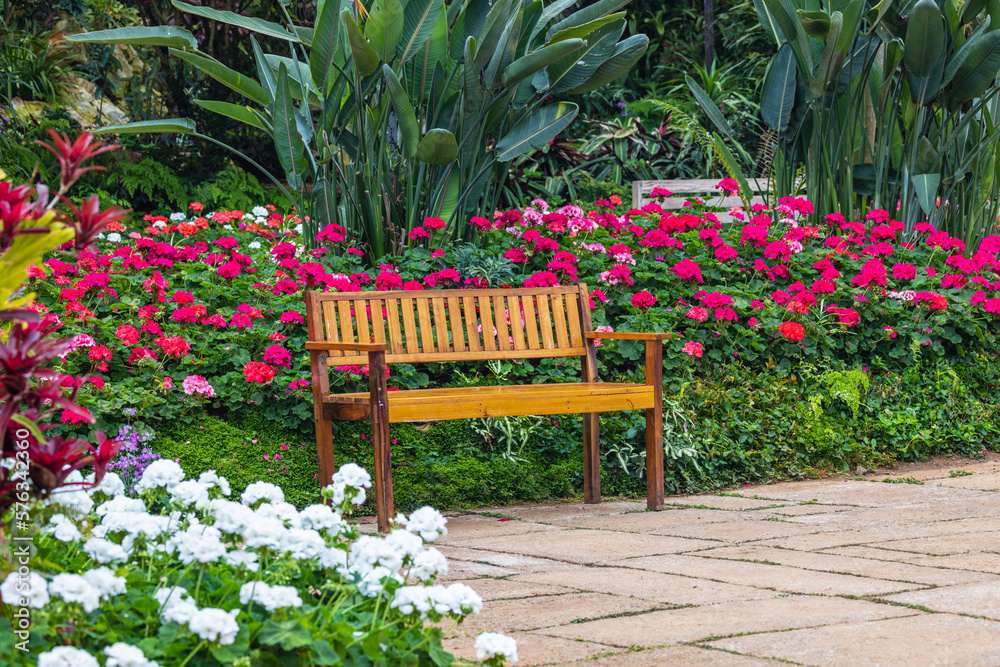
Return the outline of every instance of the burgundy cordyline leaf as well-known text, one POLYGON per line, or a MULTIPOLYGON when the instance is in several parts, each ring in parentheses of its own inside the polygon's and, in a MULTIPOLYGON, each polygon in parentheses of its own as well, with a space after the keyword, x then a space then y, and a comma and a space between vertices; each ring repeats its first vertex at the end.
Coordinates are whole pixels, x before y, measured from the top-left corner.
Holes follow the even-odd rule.
POLYGON ((0 254, 6 251, 11 245, 16 234, 29 233, 49 233, 48 229, 44 227, 18 227, 24 220, 32 220, 37 217, 35 206, 29 199, 33 189, 26 185, 15 187, 10 183, 5 181, 0 181, 0 254))
POLYGON ((128 216, 129 210, 113 207, 104 211, 100 211, 100 201, 98 195, 93 195, 82 203, 79 209, 65 197, 61 197, 62 201, 71 209, 73 216, 63 216, 63 222, 74 227, 75 231, 74 247, 78 250, 85 250, 110 223, 128 216))
POLYGON ((87 171, 94 170, 106 170, 100 166, 93 166, 83 167, 82 164, 102 153, 115 150, 116 146, 107 146, 99 141, 95 143, 93 135, 86 132, 82 133, 72 144, 67 135, 58 133, 50 128, 48 132, 53 141, 54 146, 41 141, 34 142, 53 153, 59 162, 61 171, 60 182, 60 191, 64 192, 87 171))

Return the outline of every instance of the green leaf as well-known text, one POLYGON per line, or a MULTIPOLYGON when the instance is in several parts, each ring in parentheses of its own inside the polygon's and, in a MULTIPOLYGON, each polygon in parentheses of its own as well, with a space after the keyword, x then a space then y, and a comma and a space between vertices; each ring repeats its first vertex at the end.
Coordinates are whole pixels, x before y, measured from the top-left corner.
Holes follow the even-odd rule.
POLYGON ((409 0, 404 10, 403 21, 402 39, 397 48, 397 54, 403 63, 415 56, 417 51, 426 41, 430 37, 437 19, 443 8, 443 0, 409 0))
POLYGON ((713 146, 722 158, 724 166, 729 174, 739 183, 741 196, 748 205, 752 195, 752 191, 741 167, 739 163, 726 145, 722 136, 717 133, 713 133, 711 141, 713 146))
POLYGON ((330 80, 330 75, 336 55, 339 41, 340 29, 337 20, 337 3, 329 2, 324 4, 321 11, 316 20, 313 40, 309 55, 309 66, 312 80, 317 90, 327 92, 330 80))
POLYGON ((505 70, 503 76, 503 84, 507 87, 512 87, 528 77, 532 76, 538 71, 558 60, 586 46, 587 42, 581 39, 571 39, 551 44, 525 55, 511 63, 505 70))
POLYGON ((823 53, 810 84, 810 93, 816 98, 823 96, 831 80, 838 76, 843 63, 844 51, 838 50, 837 45, 840 39, 843 25, 843 16, 841 12, 832 12, 828 29, 823 53))
POLYGON ((789 0, 763 0, 769 14, 780 30, 780 34, 791 44, 796 55, 802 62, 803 67, 811 73, 814 68, 814 57, 811 45, 800 20, 789 0))
POLYGON ((551 141, 574 120, 578 112, 578 107, 574 104, 560 102, 537 110, 519 123, 504 137, 495 146, 497 161, 508 162, 514 158, 530 150, 537 150, 547 145, 551 141))
POLYGON ((287 72, 283 63, 278 70, 277 83, 277 93, 271 111, 274 127, 274 141, 279 160, 286 173, 287 180, 293 188, 298 189, 303 183, 302 174, 306 168, 305 146, 296 123, 296 114, 287 72))
MULTIPOLYGON (((264 645, 279 646, 287 652, 310 644, 313 640, 309 630, 295 618, 280 622, 272 618, 265 622, 258 636, 259 641, 264 645)), ((372 633, 377 642, 378 636, 372 633)))
POLYGON ((610 57, 625 27, 625 21, 622 20, 605 25, 587 36, 587 46, 555 62, 546 69, 549 77, 550 90, 554 92, 563 92, 582 85, 594 74, 599 66, 610 57))
POLYGON ((762 0, 752 0, 758 17, 758 21, 767 37, 776 44, 780 44, 785 40, 780 28, 773 16, 769 11, 762 0))
POLYGON ((557 0, 545 6, 537 22, 532 28, 529 34, 529 45, 535 42, 536 36, 546 28, 551 21, 577 2, 577 0, 557 0))
POLYGON ((386 63, 390 62, 402 37, 403 31, 403 10, 400 0, 375 0, 370 10, 370 15, 365 25, 364 34, 375 50, 382 62, 386 63))
POLYGON ((571 94, 578 94, 599 88, 619 79, 629 71, 648 48, 649 40, 644 34, 630 36, 616 45, 611 55, 601 64, 585 83, 568 91, 571 94))
POLYGON ((503 31, 487 66, 483 71, 483 80, 487 90, 491 90, 500 83, 503 70, 512 63, 516 55, 517 41, 520 31, 520 23, 523 12, 517 11, 512 14, 503 31))
POLYGON ((198 100, 193 100, 194 104, 213 112, 252 126, 271 134, 272 130, 271 126, 264 123, 259 116, 252 110, 247 107, 220 101, 198 100))
POLYGON ((265 106, 269 104, 271 100, 262 86, 251 78, 232 70, 221 63, 205 55, 174 49, 170 49, 171 54, 192 65, 204 73, 251 100, 265 106))
POLYGON ((733 135, 733 131, 717 106, 703 89, 692 79, 688 76, 685 76, 685 80, 699 105, 713 123, 728 140, 734 141, 733 135))
POLYGON ((831 22, 830 15, 823 11, 808 11, 799 9, 798 12, 804 31, 811 37, 825 40, 829 31, 831 22))
POLYGON ((257 18, 243 16, 234 12, 217 10, 210 7, 197 6, 176 0, 172 0, 172 5, 182 11, 262 34, 281 39, 298 42, 298 37, 285 29, 282 25, 257 18))
POLYGON ((419 139, 420 128, 412 105, 409 100, 403 87, 392 69, 388 64, 384 64, 382 70, 386 83, 388 93, 397 117, 397 121, 402 144, 401 148, 404 156, 408 158, 413 157, 416 152, 419 139))
POLYGON ((944 52, 945 44, 944 20, 935 0, 919 0, 910 14, 905 38, 903 60, 907 68, 914 76, 924 78, 930 76, 944 52))
POLYGON ((797 69, 791 47, 786 43, 779 48, 778 53, 770 63, 763 82, 760 105, 762 119, 775 131, 782 133, 787 129, 795 102, 797 69))
POLYGON ((151 133, 167 133, 190 134, 196 130, 194 121, 187 119, 164 119, 160 120, 141 121, 124 124, 101 127, 90 131, 95 135, 106 134, 128 134, 151 133))
POLYGON ((79 43, 130 44, 197 49, 197 39, 188 31, 181 28, 162 26, 154 27, 133 27, 96 31, 62 37, 65 41, 79 43))
POLYGON ((553 41, 557 34, 579 26, 583 26, 609 16, 617 16, 616 12, 627 4, 629 0, 598 0, 600 1, 585 7, 573 13, 566 18, 554 24, 548 32, 549 41, 553 41))
POLYGON ((475 37, 483 27, 493 4, 492 0, 469 0, 457 18, 451 31, 450 42, 450 55, 454 60, 461 61, 466 41, 470 36, 475 37))
POLYGON ((416 149, 416 157, 424 163, 437 165, 445 165, 454 161, 457 156, 458 146, 455 136, 448 130, 436 128, 428 131, 420 142, 416 149))
POLYGON ((982 96, 1000 72, 1000 31, 992 31, 985 34, 976 41, 966 57, 955 73, 950 94, 951 103, 959 103, 982 96))
POLYGON ((266 57, 254 36, 252 34, 250 38, 254 54, 256 67, 260 78, 260 82, 269 100, 264 104, 269 107, 276 94, 276 83, 275 74, 267 62, 266 57))
POLYGON ((448 47, 448 35, 447 16, 445 12, 441 12, 429 38, 409 61, 403 67, 405 74, 405 85, 412 102, 421 107, 430 96, 435 69, 438 64, 446 62, 448 47))
POLYGON ((380 61, 377 53, 365 38, 353 17, 350 10, 345 8, 341 13, 341 18, 347 30, 350 46, 354 59, 356 69, 363 78, 376 71, 380 61))
POLYGON ((560 41, 570 39, 584 39, 592 44, 595 32, 608 25, 623 20, 626 15, 625 12, 620 12, 599 18, 593 21, 583 25, 570 27, 560 31, 553 35, 548 43, 551 44, 560 41))
POLYGON ((937 190, 941 180, 941 175, 937 173, 919 174, 915 175, 911 178, 921 208, 925 214, 929 215, 932 210, 936 207, 937 190))

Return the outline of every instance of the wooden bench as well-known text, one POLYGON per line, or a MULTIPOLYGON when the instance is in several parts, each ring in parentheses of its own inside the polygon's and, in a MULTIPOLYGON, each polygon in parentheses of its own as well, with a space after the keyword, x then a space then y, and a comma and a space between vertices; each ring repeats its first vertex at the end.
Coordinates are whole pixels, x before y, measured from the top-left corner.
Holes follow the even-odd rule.
POLYGON ((584 498, 587 503, 600 503, 599 412, 646 409, 647 505, 656 511, 663 508, 662 345, 672 334, 592 331, 587 285, 581 284, 568 287, 336 293, 307 292, 308 349, 310 353, 320 479, 327 484, 335 470, 331 420, 372 421, 378 529, 385 532, 394 513, 390 450, 390 423, 528 415, 583 414, 584 498), (580 357, 581 383, 542 384, 387 391, 386 364, 551 358, 580 357), (645 383, 602 383, 597 375, 595 342, 600 339, 645 340, 645 383), (365 364, 369 367, 369 393, 331 394, 329 368, 365 364))
MULTIPOLYGON (((686 201, 694 197, 701 199, 709 206, 725 209, 716 215, 721 222, 732 222, 734 217, 727 212, 734 207, 744 208, 744 201, 738 196, 729 196, 715 187, 721 179, 700 179, 691 180, 633 181, 633 208, 641 208, 645 205, 654 201, 651 195, 653 188, 662 188, 668 190, 672 195, 660 204, 664 210, 682 210, 686 201)), ((767 193, 767 187, 751 180, 750 185, 753 190, 752 203, 766 203, 762 195, 767 193)))

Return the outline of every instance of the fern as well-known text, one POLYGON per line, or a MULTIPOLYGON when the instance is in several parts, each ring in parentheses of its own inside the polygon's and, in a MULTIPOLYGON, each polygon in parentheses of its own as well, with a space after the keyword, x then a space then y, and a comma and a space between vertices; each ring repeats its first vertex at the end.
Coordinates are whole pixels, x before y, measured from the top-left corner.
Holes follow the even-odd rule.
POLYGON ((247 211, 267 200, 267 194, 256 177, 234 164, 231 164, 220 172, 215 180, 205 184, 209 197, 202 199, 211 199, 212 207, 219 210, 240 210, 247 211))
POLYGON ((671 103, 662 100, 648 99, 640 102, 637 108, 652 108, 670 114, 672 122, 682 130, 685 136, 691 138, 700 145, 707 155, 714 156, 725 165, 725 160, 716 147, 711 136, 701 125, 699 121, 671 103))
POLYGON ((150 158, 146 158, 137 163, 122 162, 117 165, 114 173, 117 177, 109 179, 109 187, 116 185, 134 199, 138 193, 146 197, 156 208, 184 208, 187 203, 187 189, 172 168, 150 158))
MULTIPOLYGON (((838 399, 844 402, 851 410, 853 416, 856 420, 862 396, 868 393, 870 382, 869 376, 861 370, 853 369, 844 371, 826 370, 817 377, 832 399, 838 399)), ((818 418, 822 413, 823 396, 816 394, 810 397, 809 402, 814 414, 818 418)))

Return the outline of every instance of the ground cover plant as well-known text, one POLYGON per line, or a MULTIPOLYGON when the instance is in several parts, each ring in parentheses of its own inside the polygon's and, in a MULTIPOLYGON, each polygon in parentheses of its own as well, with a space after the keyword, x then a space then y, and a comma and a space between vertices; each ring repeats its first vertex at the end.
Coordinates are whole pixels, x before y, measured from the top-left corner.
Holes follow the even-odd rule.
MULTIPOLYGON (((445 242, 442 220, 429 218, 413 231, 407 251, 366 269, 361 248, 337 225, 326 225, 317 236, 319 248, 307 252, 298 219, 259 206, 251 211, 202 211, 197 204, 170 217, 148 216, 117 227, 73 263, 54 258, 30 270, 40 309, 58 315, 76 339, 63 368, 95 376, 80 392, 98 420, 92 428, 63 414, 63 433, 91 429, 160 432, 171 452, 193 449, 207 417, 237 422, 250 409, 269 424, 265 451, 241 435, 225 446, 251 453, 291 489, 309 477, 311 403, 302 298, 304 290, 423 289, 492 285, 541 285, 586 281, 591 287, 594 323, 620 330, 670 330, 679 334, 664 357, 668 396, 677 403, 667 439, 668 486, 674 491, 917 457, 940 451, 982 452, 980 444, 996 433, 996 351, 1000 237, 989 236, 975 249, 924 222, 910 233, 886 211, 875 210, 860 222, 829 214, 819 227, 802 223, 813 207, 803 199, 786 199, 774 209, 749 209, 725 226, 701 203, 680 214, 664 212, 657 204, 630 211, 616 199, 550 209, 543 201, 468 222, 479 230, 479 248, 445 242), (286 475, 285 457, 297 457, 296 472, 286 475)), ((394 388, 415 388, 445 382, 572 380, 580 376, 573 361, 487 365, 394 367, 388 383, 394 388)), ((442 448, 416 430, 396 444, 398 465, 420 477, 462 461, 482 473, 482 465, 516 451, 479 429, 442 448)), ((545 436, 519 458, 539 481, 528 497, 562 495, 580 487, 573 470, 579 422, 573 416, 543 422, 545 436)), ((621 476, 612 485, 619 491, 637 490, 642 469, 641 418, 605 419, 617 443, 604 451, 606 469, 621 476)), ((635 375, 640 348, 621 341, 599 350, 602 377, 617 379, 635 375)), ((363 425, 341 429, 340 454, 364 464, 367 450, 363 425)), ((335 391, 364 390, 365 367, 342 367, 334 375, 335 391)), ((489 494, 452 488, 448 496, 466 504, 490 500, 489 494)), ((434 487, 417 484, 414 500, 434 487)))

